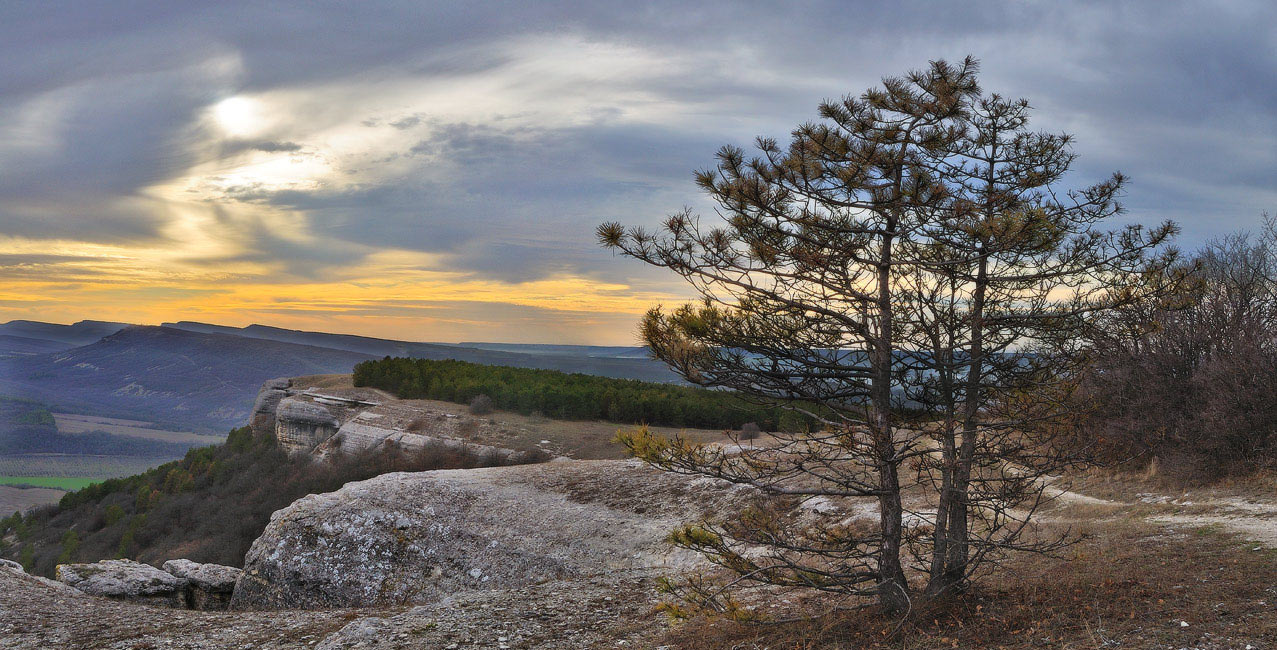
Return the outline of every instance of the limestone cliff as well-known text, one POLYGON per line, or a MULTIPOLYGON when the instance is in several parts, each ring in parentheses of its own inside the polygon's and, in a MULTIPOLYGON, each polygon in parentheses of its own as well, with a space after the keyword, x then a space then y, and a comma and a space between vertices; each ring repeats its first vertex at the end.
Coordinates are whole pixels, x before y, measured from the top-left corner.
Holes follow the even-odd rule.
POLYGON ((456 448, 512 462, 521 460, 526 452, 475 442, 469 436, 477 430, 492 424, 490 420, 464 417, 431 409, 372 389, 307 387, 292 379, 271 379, 262 386, 253 408, 250 425, 256 434, 274 436, 282 447, 292 453, 311 454, 320 459, 334 452, 353 453, 388 447, 410 453, 429 447, 456 448))

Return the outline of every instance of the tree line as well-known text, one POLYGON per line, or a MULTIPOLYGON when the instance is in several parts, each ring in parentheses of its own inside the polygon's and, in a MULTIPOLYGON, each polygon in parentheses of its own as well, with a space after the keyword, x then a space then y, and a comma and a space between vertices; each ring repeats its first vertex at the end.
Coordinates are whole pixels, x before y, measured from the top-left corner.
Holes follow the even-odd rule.
POLYGON ((625 424, 644 424, 709 429, 739 429, 747 423, 754 423, 764 430, 772 431, 782 428, 797 429, 811 424, 807 416, 770 404, 750 402, 738 393, 547 370, 481 365, 461 361, 387 357, 356 364, 353 373, 353 385, 380 388, 405 399, 432 399, 468 404, 480 395, 490 398, 496 408, 528 415, 538 413, 550 418, 572 420, 603 420, 625 424))
POLYGON ((1111 314, 1088 346, 1086 372, 1074 401, 1081 425, 1097 433, 1105 460, 1153 470, 1151 474, 1179 483, 1200 483, 1277 466, 1277 222, 1267 215, 1259 232, 1238 232, 1211 242, 1186 263, 1189 282, 1162 300, 1132 306, 1111 314))

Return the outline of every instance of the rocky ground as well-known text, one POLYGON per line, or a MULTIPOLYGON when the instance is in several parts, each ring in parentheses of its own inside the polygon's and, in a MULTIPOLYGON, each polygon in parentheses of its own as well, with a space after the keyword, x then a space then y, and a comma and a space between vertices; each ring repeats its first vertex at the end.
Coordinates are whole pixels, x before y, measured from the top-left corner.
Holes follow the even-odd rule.
POLYGON ((569 649, 599 647, 648 647, 664 628, 663 617, 651 612, 656 596, 649 579, 640 575, 600 576, 568 583, 550 582, 514 590, 467 592, 426 606, 312 611, 236 612, 205 612, 154 607, 85 595, 73 595, 11 570, 0 569, 0 647, 13 650, 88 649, 116 650, 207 649, 360 648, 394 649, 451 648, 569 649))
MULTIPOLYGON (((493 589, 467 588, 417 604, 392 604, 374 608, 215 612, 173 610, 83 595, 9 569, 0 569, 0 647, 143 649, 176 648, 452 648, 653 648, 669 642, 663 617, 652 610, 658 599, 653 578, 663 570, 647 566, 608 567, 595 561, 596 572, 579 569, 567 579, 553 579, 493 589)), ((1262 494, 1163 494, 1091 485, 1086 489, 1099 497, 1068 492, 1049 515, 1062 521, 1090 519, 1093 531, 1122 530, 1135 542, 1122 542, 1120 547, 1183 540, 1210 547, 1217 529, 1224 539, 1255 540, 1250 544, 1277 546, 1268 535, 1277 523, 1277 502, 1262 494)), ((622 463, 575 463, 564 464, 560 473, 520 469, 503 476, 499 470, 476 474, 466 487, 479 502, 496 494, 527 502, 533 515, 557 503, 581 506, 617 525, 632 525, 640 500, 623 498, 639 489, 658 490, 678 508, 692 510, 715 505, 695 495, 705 490, 680 491, 671 485, 644 486, 642 471, 622 463)), ((1227 635, 1211 632, 1202 612, 1187 618, 1191 626, 1181 627, 1181 614, 1174 610, 1156 625, 1209 640, 1182 647, 1225 648, 1238 639, 1248 642, 1269 638, 1232 618, 1268 621, 1254 603, 1210 604, 1206 610, 1222 611, 1219 626, 1227 635)), ((1227 561, 1211 557, 1167 574, 1188 584, 1213 578, 1201 572, 1227 561)), ((639 545, 647 545, 654 530, 630 533, 639 545)), ((375 480, 350 488, 358 492, 377 488, 375 480)), ((674 635, 680 647, 698 647, 695 641, 674 635)), ((1169 647, 1159 641, 1144 645, 1123 643, 1122 647, 1169 647)), ((1180 606, 1168 597, 1166 605, 1152 605, 1155 610, 1180 606)), ((1085 647, 1073 645, 1045 643, 1045 647, 1085 647)), ((1183 592, 1170 584, 1167 596, 1183 592)), ((651 520, 668 526, 663 516, 651 520)), ((1277 590, 1276 569, 1270 581, 1277 590)))
POLYGON ((61 590, 10 569, 0 569, 0 646, 14 650, 37 650, 96 648, 113 650, 190 649, 247 649, 307 648, 339 629, 358 613, 314 612, 262 613, 242 612, 206 612, 170 609, 116 601, 61 590))

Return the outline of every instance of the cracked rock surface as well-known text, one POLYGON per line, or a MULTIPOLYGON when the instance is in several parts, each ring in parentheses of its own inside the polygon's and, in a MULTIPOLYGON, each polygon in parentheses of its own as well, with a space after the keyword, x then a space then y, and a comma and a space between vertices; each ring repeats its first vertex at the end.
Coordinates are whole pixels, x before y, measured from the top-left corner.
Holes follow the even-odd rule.
POLYGON ((744 490, 659 472, 632 461, 569 461, 527 466, 389 474, 349 484, 335 492, 308 496, 275 513, 263 535, 252 545, 232 600, 232 609, 328 608, 431 603, 460 591, 520 588, 548 581, 576 579, 610 572, 684 567, 697 560, 691 553, 671 551, 663 538, 679 524, 742 506, 747 498, 744 490))

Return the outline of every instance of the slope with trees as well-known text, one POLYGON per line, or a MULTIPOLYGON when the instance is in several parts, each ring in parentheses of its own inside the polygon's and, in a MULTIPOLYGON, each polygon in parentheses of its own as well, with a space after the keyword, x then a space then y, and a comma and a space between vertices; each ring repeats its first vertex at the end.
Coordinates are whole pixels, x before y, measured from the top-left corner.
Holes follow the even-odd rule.
POLYGON ((501 458, 441 444, 412 454, 389 446, 362 454, 339 456, 318 464, 310 455, 289 455, 278 446, 273 435, 254 436, 248 426, 231 431, 225 444, 189 450, 185 457, 130 477, 111 479, 65 495, 57 506, 0 518, 0 555, 20 562, 30 571, 51 576, 56 564, 125 557, 155 564, 178 557, 238 567, 252 542, 261 534, 273 512, 306 495, 333 491, 345 484, 390 472, 483 467, 504 464, 501 458))

